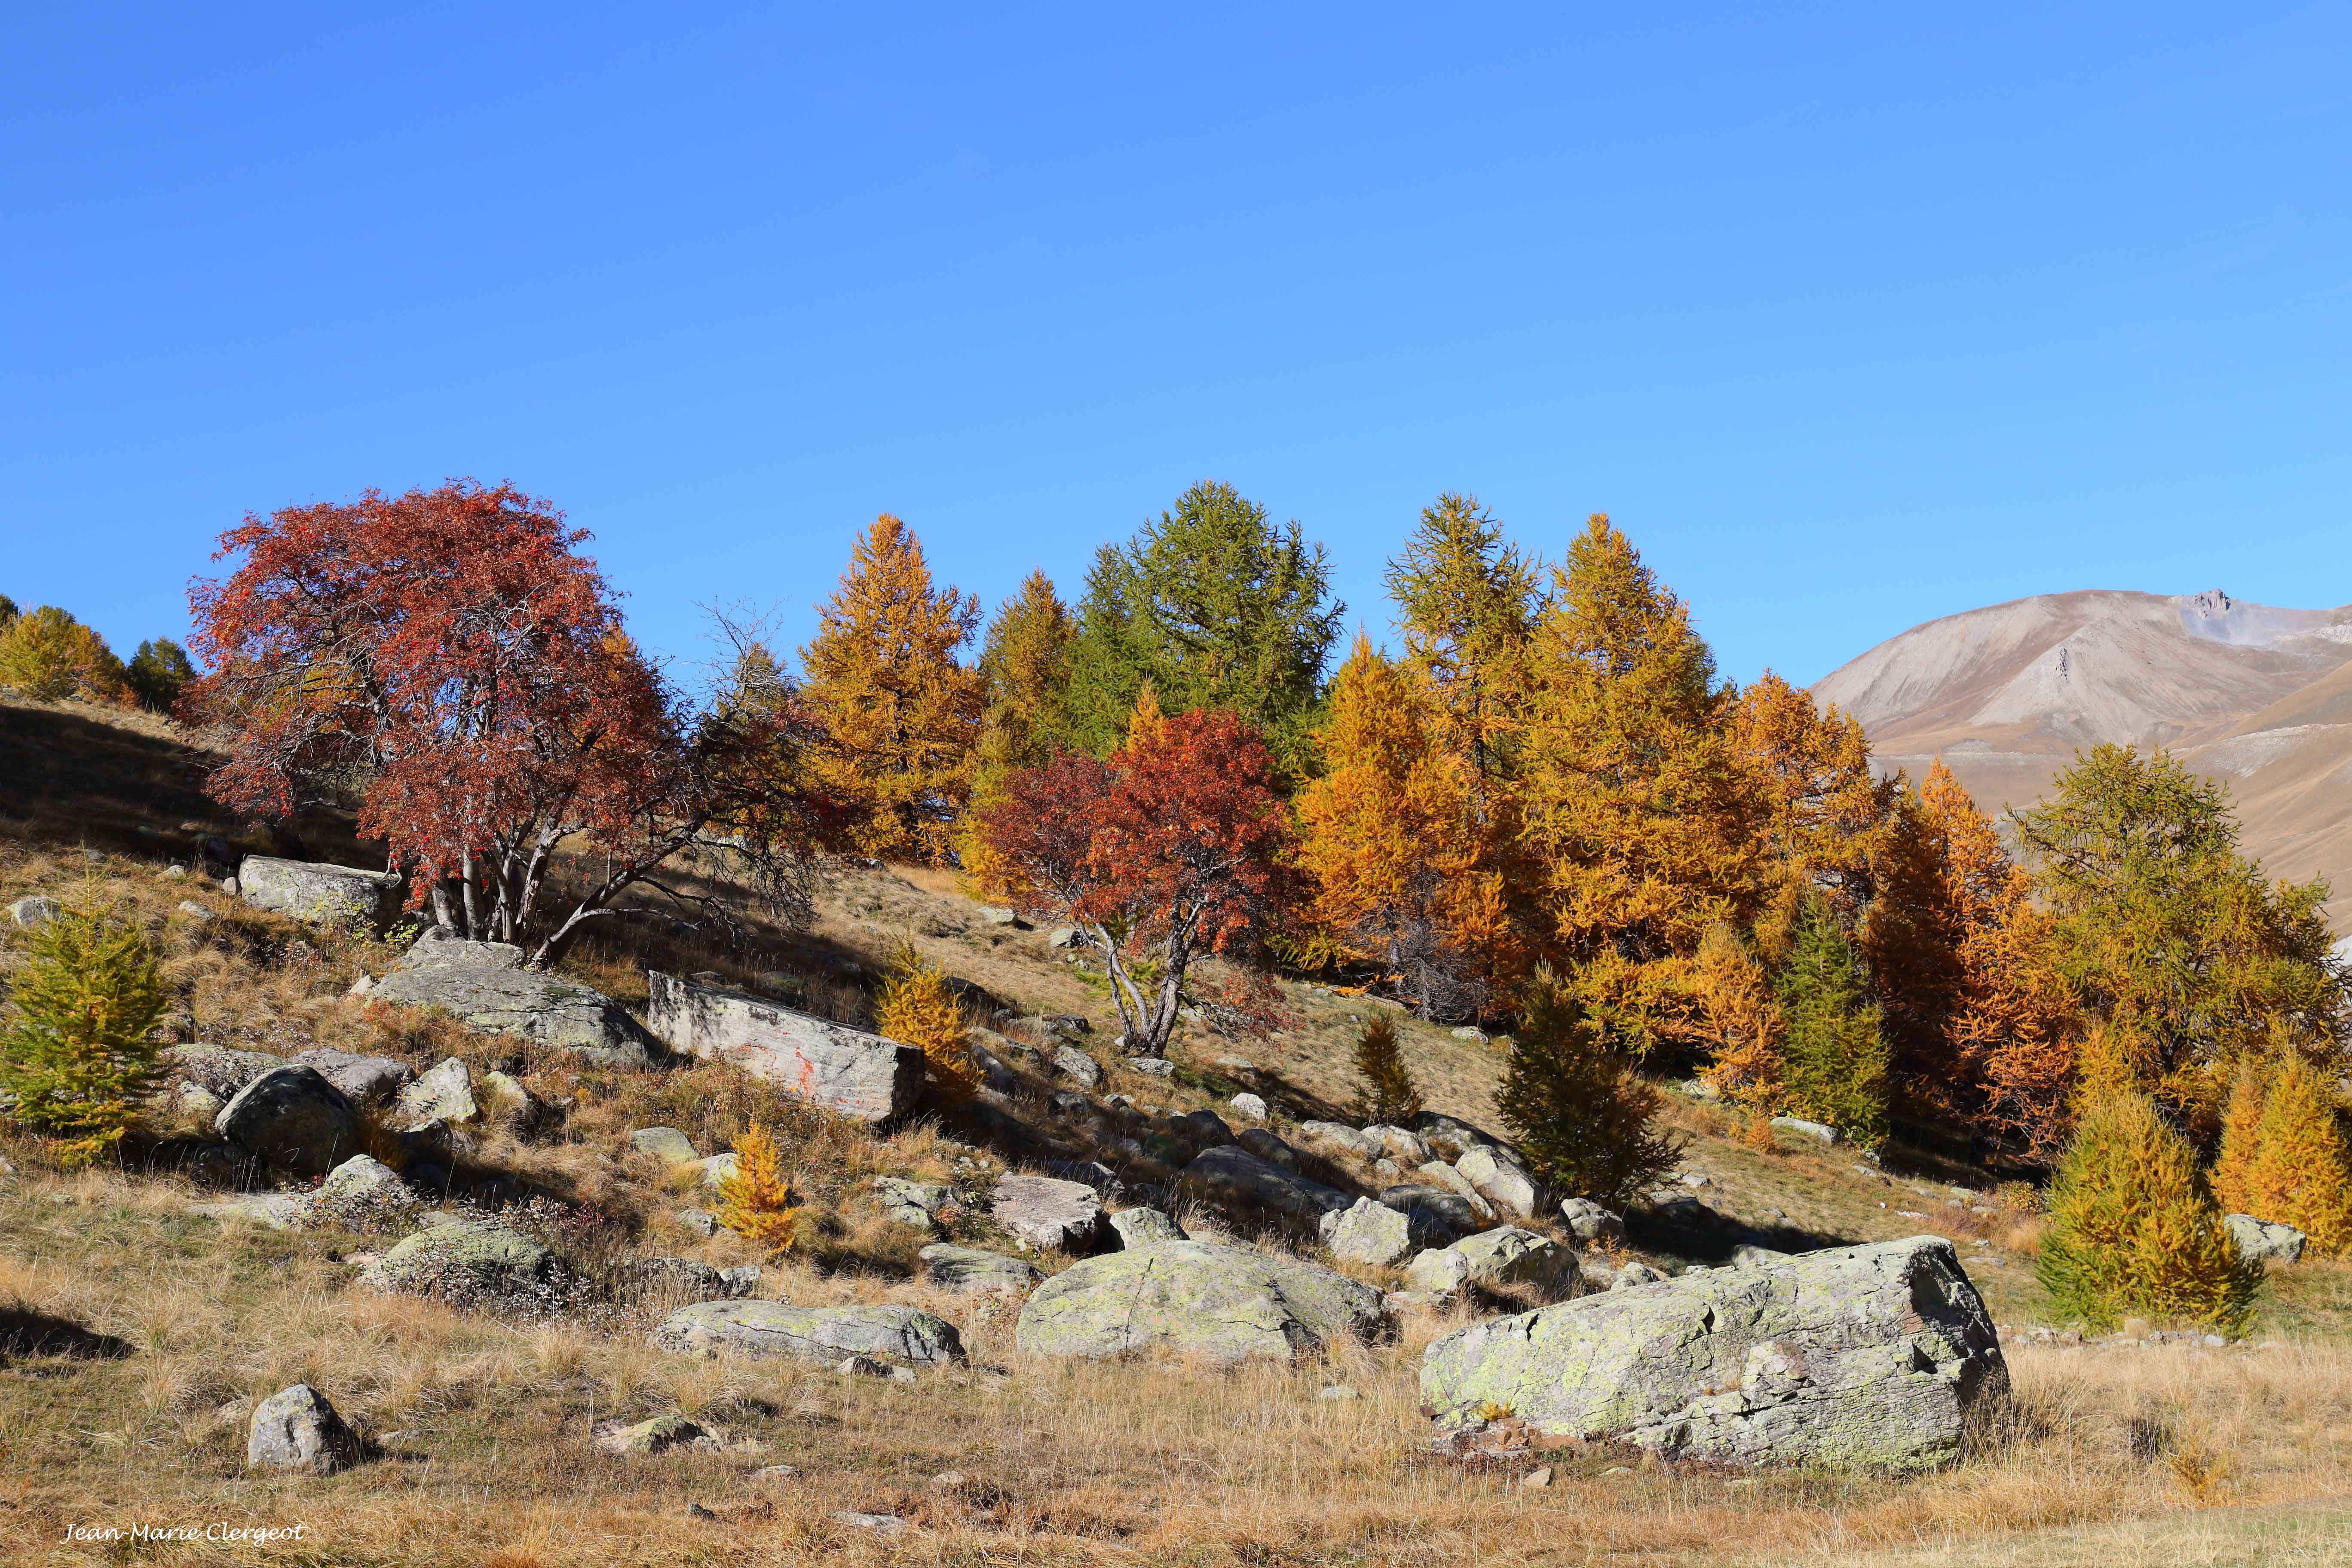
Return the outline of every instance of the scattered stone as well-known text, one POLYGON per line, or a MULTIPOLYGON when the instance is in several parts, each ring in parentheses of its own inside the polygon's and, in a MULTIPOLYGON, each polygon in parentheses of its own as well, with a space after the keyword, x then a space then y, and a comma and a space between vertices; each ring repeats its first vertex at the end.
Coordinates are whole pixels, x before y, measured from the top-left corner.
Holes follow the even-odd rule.
POLYGON ((2237 1213, 2225 1216, 2225 1226, 2242 1259, 2250 1261, 2274 1259, 2290 1264, 2299 1261, 2308 1240, 2305 1233, 2291 1226, 2237 1213))
POLYGON ((481 1098, 486 1113, 492 1121, 508 1125, 519 1131, 526 1131, 537 1124, 547 1109, 520 1080, 504 1071, 493 1070, 483 1075, 481 1098))
POLYGON ((1774 1264, 1790 1260, 1794 1255, 1782 1251, 1757 1245, 1742 1243, 1734 1247, 1728 1265, 1734 1268, 1768 1267, 1774 1264))
POLYGON ((305 1175, 324 1174, 358 1150, 358 1122, 349 1099, 312 1068, 289 1065, 272 1068, 251 1079, 221 1110, 215 1121, 215 1131, 244 1150, 284 1170, 305 1175))
POLYGON ((1360 1397, 1356 1390, 1343 1384, 1333 1384, 1322 1388, 1318 1394, 1318 1400, 1334 1402, 1351 1401, 1360 1397))
POLYGON ((215 918, 213 910, 202 904, 191 900, 179 900, 176 906, 177 910, 200 922, 208 921, 215 918))
POLYGON ((1149 1351, 1195 1355, 1227 1363, 1257 1357, 1286 1358, 1316 1352, 1343 1335, 1369 1336, 1381 1321, 1381 1292, 1327 1269, 1234 1247, 1186 1241, 1089 1258, 1054 1277, 1031 1296, 1016 1324, 1016 1344, 1024 1353, 1099 1358, 1149 1351))
POLYGON ((383 931, 398 914, 404 878, 398 873, 247 855, 238 867, 236 893, 250 906, 315 924, 356 926, 383 931))
POLYGON ((1713 1178, 1706 1173, 1698 1172, 1684 1172, 1676 1178, 1685 1186, 1695 1189, 1702 1189, 1714 1185, 1713 1178))
POLYGON ((1112 1214, 1109 1218, 1122 1250, 1136 1250, 1187 1239, 1186 1235, 1172 1217, 1159 1209, 1149 1207, 1133 1207, 1112 1214))
POLYGON ((599 1068, 648 1069, 662 1058, 661 1045, 616 1002, 592 988, 536 973, 476 964, 437 963, 386 974, 371 995, 373 1002, 436 1009, 451 1015, 471 1028, 532 1040, 564 1050, 599 1068))
POLYGON ((996 1292, 1018 1295, 1043 1280, 1043 1273, 1027 1261, 1003 1255, 940 1242, 923 1247, 919 1255, 932 1283, 963 1293, 996 1292))
POLYGON ((1547 1466, 1537 1468, 1520 1478, 1517 1483, 1517 1489, 1523 1490, 1541 1489, 1550 1487, 1554 1479, 1554 1472, 1551 1467, 1547 1466))
POLYGON ((1480 1146, 1503 1146, 1503 1141, 1471 1124, 1444 1114, 1423 1111, 1411 1119, 1410 1128, 1432 1146, 1449 1158, 1457 1159, 1471 1148, 1480 1146))
POLYGON ((1322 1121, 1308 1121, 1299 1124, 1297 1135, 1309 1141, 1333 1144, 1360 1157, 1376 1152, 1380 1146, 1364 1133, 1344 1124, 1322 1121))
POLYGON ((36 930, 59 918, 64 912, 62 904, 56 899, 44 896, 32 896, 16 900, 8 906, 8 913, 15 925, 20 929, 36 930))
POLYGON ((715 1448, 720 1446, 719 1438, 701 1426, 681 1415, 668 1415, 625 1426, 613 1423, 600 1424, 595 1434, 596 1446, 615 1455, 654 1455, 677 1447, 715 1448))
POLYGON ((688 1208, 680 1210, 677 1217, 681 1226, 689 1231, 706 1237, 715 1236, 719 1227, 716 1215, 707 1211, 695 1208, 688 1208))
POLYGON ((671 1127, 656 1126, 635 1130, 629 1133, 630 1143, 638 1152, 650 1154, 670 1165, 677 1166, 697 1163, 701 1158, 684 1133, 671 1127))
POLYGON ((942 1184, 916 1183, 900 1177, 880 1175, 873 1178, 872 1185, 887 1218, 926 1232, 933 1227, 940 1212, 950 1204, 953 1190, 942 1184))
POLYGON ((1452 1244, 1450 1250, 1466 1258, 1468 1281, 1484 1286, 1525 1283, 1557 1296, 1569 1293, 1579 1272, 1579 1257, 1573 1250, 1538 1233, 1507 1225, 1473 1235, 1452 1244))
POLYGON ((188 874, 187 868, 184 864, 173 863, 167 866, 163 875, 169 879, 184 879, 188 874))
POLYGON ((287 1230, 303 1215, 304 1200, 289 1194, 247 1194, 191 1205, 189 1211, 225 1222, 240 1221, 276 1230, 287 1230))
POLYGON ((552 1252, 530 1237, 496 1222, 444 1216, 429 1227, 395 1244, 362 1273, 363 1281, 377 1289, 488 1300, 519 1299, 530 1296, 552 1277, 556 1262, 552 1252))
POLYGON ((1090 1089, 1096 1087, 1102 1079, 1101 1068, 1092 1057, 1072 1046, 1064 1045, 1053 1051, 1052 1062, 1055 1070, 1090 1089))
POLYGON ((1237 1114, 1254 1121, 1263 1122, 1268 1119, 1269 1111, 1266 1103, 1260 1095, 1244 1091, 1232 1097, 1228 1103, 1237 1114))
POLYGON ((975 913, 983 924, 1018 929, 1026 929, 1026 922, 1021 920, 1014 910, 1006 906, 982 906, 977 907, 975 913))
POLYGON ((2009 1380, 1992 1324, 1948 1241, 1917 1238, 1813 1253, 1771 1269, 1713 1271, 1637 1290, 1622 1290, 1472 1325, 1436 1342, 1424 1355, 1421 1391, 1443 1427, 1474 1436, 1483 1411, 1503 1406, 1533 1433, 1554 1437, 1626 1440, 1667 1456, 1734 1463, 1814 1461, 1912 1470, 1957 1458, 1967 1422, 1979 1402, 2005 1394, 2009 1380))
POLYGON ((692 1304, 671 1312, 651 1335, 655 1348, 680 1354, 725 1349, 755 1357, 787 1356, 832 1363, 845 1355, 865 1356, 889 1363, 928 1366, 963 1360, 964 1352, 955 1328, 926 1310, 897 1305, 797 1308, 770 1300, 732 1300, 692 1304))
POLYGON ((218 1097, 200 1084, 184 1081, 178 1085, 173 1098, 178 1112, 186 1118, 209 1124, 218 1114, 223 1103, 218 1097))
POLYGON ((749 1479, 758 1482, 775 1482, 796 1478, 800 1473, 797 1468, 790 1465, 780 1464, 764 1467, 752 1471, 749 1479))
POLYGON ((426 927, 395 965, 398 970, 412 970, 436 966, 477 967, 497 969, 516 969, 522 966, 525 955, 520 946, 503 942, 468 941, 458 936, 455 931, 437 926, 426 927))
POLYGON ((1488 1145, 1467 1150, 1455 1163, 1455 1170, 1467 1180, 1475 1191, 1500 1213, 1524 1219, 1536 1218, 1548 1205, 1542 1184, 1507 1152, 1488 1145))
POLYGON ((248 1426, 247 1467, 276 1468, 307 1468, 321 1475, 332 1473, 357 1465, 362 1456, 362 1445, 325 1395, 307 1384, 297 1384, 268 1397, 255 1408, 248 1426))
POLYGON ((1777 1116, 1770 1119, 1769 1125, 1773 1130, 1816 1140, 1826 1144, 1836 1144, 1842 1141, 1842 1134, 1838 1130, 1822 1123, 1790 1116, 1777 1116))
POLYGON ((1142 1075, 1163 1078, 1172 1076, 1175 1064, 1164 1058, 1144 1057, 1127 1057, 1123 1062, 1128 1070, 1142 1075))
POLYGON ((473 1096, 470 1069, 462 1058, 447 1058, 397 1093, 394 1109, 404 1118, 416 1121, 438 1120, 452 1125, 472 1121, 478 1115, 478 1106, 473 1096))
POLYGON ((1085 1183, 1027 1173, 1008 1173, 999 1180, 992 1196, 992 1216, 997 1224, 1040 1250, 1060 1249, 1075 1253, 1087 1251, 1099 1239, 1106 1219, 1097 1194, 1085 1183))
POLYGON ((1408 1288, 1415 1294, 1434 1298, 1444 1298, 1459 1290, 1467 1283, 1470 1272, 1469 1258, 1449 1247, 1424 1249, 1417 1254, 1407 1267, 1405 1276, 1408 1288))
POLYGON ((1391 1266, 1412 1250, 1411 1225, 1406 1214, 1371 1199, 1362 1197, 1345 1210, 1328 1213, 1322 1223, 1321 1237, 1334 1257, 1342 1260, 1379 1267, 1391 1266))
POLYGON ((751 994, 695 984, 654 972, 648 975, 651 997, 647 1017, 655 1033, 675 1049, 703 1058, 727 1061, 829 1111, 870 1122, 884 1122, 914 1108, 924 1080, 924 1058, 919 1049, 849 1026, 781 1006, 751 994))
POLYGON ((1351 1195, 1316 1182, 1236 1145, 1208 1149, 1185 1167, 1183 1177, 1220 1205, 1259 1209, 1310 1224, 1318 1223, 1325 1213, 1347 1209, 1354 1201, 1351 1195))
POLYGON ((364 973, 358 974, 346 990, 346 995, 356 998, 363 998, 372 994, 375 984, 373 977, 364 973))
POLYGON ((1229 1125, 1213 1112, 1206 1110, 1200 1110, 1170 1119, 1170 1127, 1175 1134, 1201 1149, 1231 1144, 1235 1141, 1229 1125))
POLYGON ((1621 1215, 1589 1198, 1574 1197, 1562 1200, 1560 1210, 1564 1221, 1578 1242, 1590 1246, 1623 1246, 1626 1238, 1623 1221, 1621 1215))
POLYGON ((171 1074, 206 1089, 225 1103, 265 1072, 289 1065, 287 1059, 267 1053, 235 1049, 199 1044, 167 1047, 163 1055, 171 1074))
POLYGON ((290 1058, 293 1064, 313 1068, 356 1105, 379 1101, 396 1093, 417 1077, 414 1069, 404 1062, 380 1056, 360 1055, 329 1047, 314 1047, 290 1058))
POLYGON ((1475 1026, 1461 1026, 1450 1030, 1450 1037, 1456 1040, 1483 1045, 1488 1043, 1489 1037, 1486 1032, 1475 1026))

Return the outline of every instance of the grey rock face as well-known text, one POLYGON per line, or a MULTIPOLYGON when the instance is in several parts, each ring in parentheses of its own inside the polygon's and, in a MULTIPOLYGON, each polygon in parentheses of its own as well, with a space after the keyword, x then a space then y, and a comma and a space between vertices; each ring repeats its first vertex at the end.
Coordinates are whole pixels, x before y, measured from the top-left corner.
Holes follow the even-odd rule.
POLYGON ((1198 1355, 1227 1363, 1259 1357, 1286 1358, 1317 1352, 1344 1335, 1369 1336, 1382 1320, 1381 1292, 1325 1268, 1234 1247, 1187 1240, 1090 1258, 1054 1277, 1031 1296, 1016 1324, 1016 1345, 1027 1354, 1095 1358, 1152 1352, 1198 1355))
POLYGON ((1321 1235, 1335 1258, 1383 1268, 1396 1263, 1412 1250, 1411 1226, 1407 1215, 1370 1199, 1360 1199, 1348 1209, 1326 1215, 1321 1235))
POLYGON ((614 1000, 589 987, 530 972, 466 964, 435 964, 388 973, 371 993, 373 1001, 437 1009, 450 1014, 472 1028, 534 1040, 566 1050, 599 1067, 642 1069, 656 1065, 660 1046, 614 1000))
POLYGON ((1472 1426, 1482 1405, 1498 1405, 1543 1435, 1624 1439, 1664 1453, 1731 1463, 1812 1461, 1909 1469, 1942 1463, 1959 1455, 1967 1419, 1979 1402, 2005 1395, 2009 1378, 1990 1317, 1946 1239, 1925 1237, 1819 1252, 1769 1268, 1719 1270, 1627 1289, 1474 1325, 1436 1342, 1424 1355, 1421 1392, 1444 1427, 1472 1426))
POLYGON ((1308 1141, 1332 1145, 1354 1154, 1368 1157, 1381 1152, 1379 1145, 1363 1132, 1341 1123, 1318 1121, 1310 1121, 1300 1123, 1297 1131, 1300 1137, 1308 1141))
POLYGON ((169 1071, 178 1079, 205 1089, 225 1103, 262 1073, 289 1065, 287 1059, 270 1054, 197 1044, 169 1047, 163 1053, 169 1071))
POLYGON ((1813 1139, 1826 1144, 1837 1144, 1843 1137, 1839 1131, 1824 1124, 1791 1116, 1777 1116, 1770 1119, 1769 1125, 1774 1130, 1802 1137, 1813 1139))
POLYGON ((629 1135, 630 1143, 636 1151, 653 1155, 668 1164, 680 1165, 695 1163, 701 1158, 685 1134, 672 1127, 657 1126, 634 1130, 629 1135))
POLYGON ((359 1055, 328 1047, 319 1047, 301 1052, 290 1059, 295 1064, 314 1068, 355 1104, 370 1103, 390 1097, 417 1076, 408 1065, 389 1058, 359 1055))
POLYGON ((525 955, 519 946, 504 942, 467 941, 438 926, 426 927, 394 966, 401 971, 440 965, 511 969, 521 967, 525 955))
POLYGON ((1045 1277, 1034 1266, 1024 1260, 996 1253, 936 1242, 922 1248, 919 1253, 931 1282, 963 1293, 995 1292, 1017 1294, 1037 1285, 1045 1277))
POLYGON ((946 1206, 953 1195, 950 1188, 941 1184, 918 1183, 899 1177, 883 1175, 873 1178, 872 1185, 887 1214, 894 1220, 925 1231, 931 1228, 940 1211, 946 1206))
POLYGON ((36 930, 58 918, 63 912, 63 907, 58 900, 42 896, 20 898, 8 905, 8 914, 14 924, 20 929, 36 930))
POLYGON ((1168 1214, 1151 1207, 1134 1207, 1110 1215, 1110 1222, 1122 1250, 1136 1250, 1187 1239, 1186 1234, 1168 1214))
POLYGON ((1096 1244, 1107 1221, 1097 1194, 1085 1183, 1010 1172, 999 1180, 993 1194, 992 1215, 995 1222, 1036 1248, 1084 1252, 1096 1244))
POLYGON ((1462 1237, 1476 1231, 1491 1215, 1482 1216, 1468 1198, 1454 1191, 1421 1185, 1399 1184, 1381 1189, 1380 1202, 1407 1216, 1415 1245, 1443 1247, 1462 1237))
POLYGON ((799 1308, 767 1300, 707 1302, 683 1307, 669 1314, 651 1337, 656 1348, 683 1354, 709 1350, 731 1351, 757 1358, 779 1355, 835 1363, 846 1356, 866 1356, 899 1364, 933 1365, 964 1359, 960 1338, 953 1327, 928 1311, 898 1305, 799 1308))
POLYGON ((462 1299, 491 1300, 527 1296, 551 1277, 556 1262, 549 1249, 527 1237, 496 1222, 446 1219, 393 1246, 369 1269, 365 1281, 377 1289, 434 1294, 462 1299))
POLYGON ((1347 1209, 1354 1201, 1353 1196, 1313 1181, 1235 1145, 1206 1150, 1186 1167, 1183 1177, 1221 1205, 1259 1209, 1312 1226, 1318 1224, 1323 1214, 1347 1209))
POLYGON ((1507 1152, 1489 1145, 1469 1149, 1456 1161, 1454 1168, 1498 1213, 1524 1219, 1537 1217, 1548 1207, 1547 1195, 1540 1183, 1507 1152))
POLYGON ((309 1384, 295 1384, 270 1396, 256 1407, 248 1426, 247 1468, 308 1468, 322 1475, 356 1466, 362 1456, 361 1443, 323 1394, 309 1384))
POLYGON ((1405 1270, 1407 1290, 1422 1296, 1440 1299, 1459 1290, 1467 1283, 1470 1270, 1469 1258, 1450 1247, 1424 1249, 1416 1254, 1405 1270))
POLYGON ((923 1083, 924 1063, 920 1050, 851 1026, 786 1008, 747 994, 695 984, 656 973, 649 974, 649 1021, 656 1035, 675 1049, 704 1058, 728 1061, 828 1110, 870 1122, 882 1122, 912 1109, 923 1083))
POLYGON ((400 1091, 394 1103, 399 1115, 413 1121, 438 1120, 454 1124, 473 1121, 479 1111, 473 1095, 471 1075, 467 1064, 458 1058, 446 1058, 400 1091))
POLYGON ((2243 1260, 2276 1259, 2290 1264, 2299 1261, 2307 1242, 2306 1234, 2293 1226, 2245 1215, 2233 1214, 2225 1216, 2225 1225, 2243 1260))
POLYGON ((358 1123, 349 1099, 313 1068, 290 1065, 269 1069, 249 1081, 222 1110, 215 1121, 215 1131, 244 1150, 291 1173, 311 1175, 323 1174, 358 1151, 358 1123))
POLYGON ((1622 1246, 1626 1240, 1622 1216, 1589 1198, 1568 1198, 1559 1205, 1561 1216, 1577 1240, 1590 1246, 1622 1246))
POLYGON ((1052 1053, 1052 1063, 1056 1070, 1088 1088, 1096 1087, 1103 1077, 1099 1066, 1090 1056, 1072 1046, 1057 1047, 1052 1053))
POLYGON ((397 873, 247 855, 237 868, 237 893, 248 905, 314 924, 361 926, 381 931, 397 915, 404 879, 397 873))

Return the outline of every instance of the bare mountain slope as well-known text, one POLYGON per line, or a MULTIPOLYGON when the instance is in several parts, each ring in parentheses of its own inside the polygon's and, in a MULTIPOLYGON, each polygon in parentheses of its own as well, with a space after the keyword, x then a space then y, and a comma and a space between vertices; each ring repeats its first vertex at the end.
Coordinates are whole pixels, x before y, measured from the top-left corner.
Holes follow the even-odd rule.
POLYGON ((2175 597, 2119 591, 2084 591, 2024 599, 1930 621, 1877 646, 1816 683, 1813 695, 1860 718, 1883 767, 1921 773, 1939 755, 1989 811, 2038 798, 2075 752, 2104 742, 2168 746, 2202 772, 2229 784, 2245 826, 2247 846, 2275 874, 2301 879, 2322 874, 2339 890, 2330 910, 2340 930, 2352 925, 2352 605, 2327 610, 2283 609, 2235 601, 2221 591, 2175 597))

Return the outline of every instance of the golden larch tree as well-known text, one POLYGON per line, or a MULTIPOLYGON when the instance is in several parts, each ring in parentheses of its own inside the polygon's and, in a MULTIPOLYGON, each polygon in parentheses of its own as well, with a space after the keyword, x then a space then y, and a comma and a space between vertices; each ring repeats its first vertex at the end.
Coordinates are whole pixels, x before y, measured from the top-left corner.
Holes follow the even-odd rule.
POLYGON ((970 889, 990 897, 1003 895, 1008 882, 1002 868, 993 865, 983 837, 974 827, 980 815, 1002 800, 1003 781, 1015 772, 1042 765, 1059 751, 1073 749, 1063 708, 1070 674, 1075 625, 1049 576, 1034 570, 1014 596, 1004 601, 989 625, 977 667, 983 691, 983 711, 977 741, 968 809, 958 832, 958 852, 970 889))
POLYGON ((803 701, 824 738, 811 765, 816 785, 851 805, 853 841, 866 855, 940 860, 969 795, 984 698, 980 674, 955 658, 979 623, 978 602, 950 587, 936 590, 919 540, 898 518, 883 513, 857 542, 843 581, 821 608, 819 634, 802 652, 803 701))
POLYGON ((2270 1222, 2289 1224, 2305 1232, 2315 1249, 2338 1255, 2352 1248, 2352 1151, 2347 1148, 2337 1105, 2326 1077, 2295 1052, 2281 1052, 2269 1073, 2254 1137, 2254 1152, 2243 1176, 2242 1211, 2270 1222))

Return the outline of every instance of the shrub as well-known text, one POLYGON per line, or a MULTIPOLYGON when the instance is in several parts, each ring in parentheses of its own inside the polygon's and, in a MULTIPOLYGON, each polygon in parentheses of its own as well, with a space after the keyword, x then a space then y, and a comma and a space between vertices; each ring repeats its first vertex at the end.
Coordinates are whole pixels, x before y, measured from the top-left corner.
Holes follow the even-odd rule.
POLYGON ((2271 1070, 2239 1199, 2245 1212, 2267 1220, 2293 1225, 2305 1232, 2315 1248, 2336 1255, 2352 1248, 2352 1161, 2327 1079, 2300 1057, 2289 1052, 2271 1070))
POLYGON ((57 1154, 68 1163, 89 1163, 118 1142, 159 1079, 158 1044, 149 1037, 164 1016, 166 1004, 154 957, 140 931, 98 914, 68 910, 40 928, 31 939, 31 963, 16 980, 13 999, 16 1021, 0 1038, 0 1080, 15 1098, 15 1119, 57 1140, 57 1154))
POLYGON ((943 972, 921 959, 910 944, 903 944, 876 1000, 877 1031, 889 1038, 919 1048, 925 1057, 928 1076, 937 1093, 950 1101, 969 1099, 978 1087, 978 1075, 971 1057, 969 1037, 970 1023, 963 1005, 943 972))
POLYGON ((1394 1020, 1382 1013, 1364 1021, 1354 1051, 1354 1067, 1362 1083, 1356 1107, 1357 1116, 1367 1124, 1405 1125, 1423 1110, 1423 1100, 1403 1059, 1394 1020))
POLYGON ((1652 1127, 1660 1104, 1657 1093, 1633 1075, 1626 1060, 1607 1046, 1578 1001, 1548 966, 1540 966, 1529 984, 1497 1105, 1505 1120, 1519 1135, 1523 1152, 1538 1174, 1556 1190, 1614 1205, 1669 1171, 1681 1155, 1677 1140, 1652 1127))
POLYGON ((94 631, 56 606, 43 606, 11 619, 0 632, 0 684, 14 687, 40 700, 55 701, 78 693, 92 700, 120 700, 128 695, 121 665, 94 631))
POLYGON ((778 1253, 791 1249, 800 1211, 790 1180, 782 1169, 779 1148, 763 1125, 756 1124, 732 1144, 737 1157, 735 1168, 720 1184, 719 1222, 753 1242, 778 1253))
POLYGON ((1862 962, 1824 899, 1810 896, 1789 953, 1774 980, 1775 997, 1782 1021, 1782 1080, 1789 1105, 1800 1115, 1834 1126, 1864 1148, 1881 1145, 1886 1137, 1889 1058, 1880 1006, 1864 999, 1862 962))
POLYGON ((2104 1330, 2129 1312, 2158 1319, 2203 1321, 2232 1332, 2243 1328, 2262 1276, 2260 1267, 2241 1260, 2186 1140, 2163 1120, 2150 1098, 2111 1079, 2091 1092, 2048 1197, 2049 1221, 2035 1271, 2061 1312, 2104 1330))

